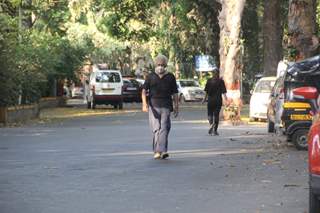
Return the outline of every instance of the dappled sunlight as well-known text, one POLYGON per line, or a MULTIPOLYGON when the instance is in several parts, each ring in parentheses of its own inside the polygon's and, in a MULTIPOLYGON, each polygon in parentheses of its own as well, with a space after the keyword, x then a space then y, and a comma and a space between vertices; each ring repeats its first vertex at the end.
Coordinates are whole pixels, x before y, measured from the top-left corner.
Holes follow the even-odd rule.
POLYGON ((46 119, 63 118, 82 117, 88 116, 103 115, 111 115, 127 113, 133 113, 140 112, 140 110, 131 109, 129 110, 124 110, 104 109, 100 109, 92 110, 88 109, 72 108, 55 108, 53 109, 46 109, 41 112, 40 117, 42 119, 46 119))
POLYGON ((206 120, 173 120, 172 123, 175 123, 180 124, 178 123, 185 124, 208 124, 208 121, 206 120))
MULTIPOLYGON (((260 153, 264 152, 267 150, 260 148, 248 149, 244 149, 243 148, 239 149, 234 149, 232 150, 228 149, 224 150, 218 149, 200 149, 180 150, 171 151, 169 155, 174 157, 172 158, 196 157, 212 156, 221 155, 232 155, 243 154, 260 153)), ((110 153, 94 154, 90 154, 87 156, 102 157, 118 157, 139 156, 144 156, 148 155, 152 156, 154 152, 140 151, 134 151, 130 152, 124 152, 110 153)))

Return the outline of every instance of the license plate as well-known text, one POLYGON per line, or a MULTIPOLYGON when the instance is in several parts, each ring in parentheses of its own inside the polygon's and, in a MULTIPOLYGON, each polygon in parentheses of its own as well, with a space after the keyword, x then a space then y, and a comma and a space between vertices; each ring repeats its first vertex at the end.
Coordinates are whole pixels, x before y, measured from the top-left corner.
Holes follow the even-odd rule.
POLYGON ((312 120, 312 116, 307 114, 303 115, 294 114, 290 116, 290 119, 293 120, 312 120))
POLYGON ((201 95, 196 95, 195 98, 198 99, 202 99, 204 97, 201 95))
POLYGON ((128 87, 127 90, 130 91, 136 91, 138 89, 133 87, 128 87))

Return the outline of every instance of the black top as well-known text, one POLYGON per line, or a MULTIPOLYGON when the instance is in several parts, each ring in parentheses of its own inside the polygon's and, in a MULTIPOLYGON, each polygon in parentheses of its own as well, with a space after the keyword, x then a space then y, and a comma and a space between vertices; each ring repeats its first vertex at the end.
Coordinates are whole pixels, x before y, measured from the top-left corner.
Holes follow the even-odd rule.
POLYGON ((226 87, 224 81, 220 78, 211 78, 209 79, 208 79, 204 90, 207 92, 208 96, 208 104, 216 105, 217 106, 221 106, 222 104, 222 94, 226 93, 226 87))
POLYGON ((165 74, 161 79, 156 73, 150 73, 144 83, 143 88, 148 91, 149 91, 149 97, 150 105, 156 107, 163 107, 168 108, 172 111, 173 110, 172 101, 172 95, 178 93, 177 85, 176 80, 173 74, 169 73, 165 74))

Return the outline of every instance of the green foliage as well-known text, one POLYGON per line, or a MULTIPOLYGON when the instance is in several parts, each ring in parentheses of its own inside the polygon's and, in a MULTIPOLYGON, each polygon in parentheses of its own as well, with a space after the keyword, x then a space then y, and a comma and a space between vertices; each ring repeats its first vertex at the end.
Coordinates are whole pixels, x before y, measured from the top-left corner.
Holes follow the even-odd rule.
MULTIPOLYGON (((36 102, 41 96, 52 94, 52 82, 61 79, 76 79, 75 73, 80 69, 84 60, 88 59, 94 63, 108 63, 110 67, 124 71, 126 66, 130 73, 137 58, 145 58, 146 61, 160 53, 169 57, 170 68, 174 71, 178 66, 183 77, 193 77, 194 73, 193 67, 194 55, 207 54, 213 56, 219 66, 219 32, 218 16, 222 6, 217 1, 207 0, 121 0, 65 0, 55 1, 31 0, 5 0, 0 2, 0 62, 3 66, 0 70, 0 106, 17 104, 20 96, 24 103, 36 102), (18 10, 19 5, 24 5, 21 20, 32 20, 31 25, 26 29, 19 29, 18 25, 19 21, 18 10)), ((254 75, 261 71, 262 60, 262 32, 263 0, 247 1, 242 24, 242 32, 244 57, 243 61, 245 74, 244 78, 248 92, 253 82, 254 75)), ((286 19, 288 7, 288 0, 282 0, 282 24, 286 29, 286 19)), ((318 15, 320 10, 320 5, 318 0, 318 15)), ((148 67, 150 69, 150 63, 146 63, 148 67)), ((318 24, 320 19, 317 15, 318 24)))
POLYGON ((148 43, 148 47, 151 54, 154 56, 160 53, 168 56, 171 64, 173 67, 178 64, 182 77, 193 77, 193 63, 195 55, 204 54, 211 55, 218 60, 219 58, 218 50, 219 36, 218 13, 221 8, 219 4, 214 1, 200 1, 192 0, 190 1, 177 0, 173 1, 162 1, 158 6, 153 8, 152 16, 153 24, 151 29, 153 34, 148 43))
POLYGON ((53 34, 57 33, 61 35, 65 35, 66 29, 65 23, 69 20, 71 14, 68 8, 68 1, 64 0, 65 1, 47 1, 37 0, 33 6, 33 13, 35 17, 34 24, 34 28, 37 28, 38 30, 45 31, 49 32, 53 34))
POLYGON ((249 92, 252 88, 254 83, 256 74, 262 73, 263 65, 263 44, 260 38, 261 36, 262 23, 263 13, 263 0, 251 0, 253 1, 248 1, 245 7, 242 20, 242 36, 244 40, 243 65, 244 65, 243 82, 243 88, 245 94, 249 94, 249 92))
POLYGON ((16 28, 15 24, 9 16, 0 12, 0 65, 1 63, 0 76, 0 106, 5 106, 15 102, 18 97, 18 91, 15 87, 15 83, 19 81, 19 76, 16 69, 12 66, 15 61, 14 57, 15 49, 11 48, 17 46, 17 34, 14 29, 16 28))
POLYGON ((53 78, 55 79, 74 78, 74 71, 80 68, 84 58, 87 54, 87 47, 73 45, 70 41, 57 35, 52 35, 48 33, 39 31, 35 29, 28 30, 19 35, 18 32, 15 19, 12 19, 8 16, 0 15, 0 26, 7 26, 1 28, 1 35, 0 46, 1 50, 0 59, 3 63, 3 68, 0 73, 1 86, 0 105, 3 106, 18 104, 19 95, 23 103, 32 103, 37 101, 42 95, 49 94, 48 89, 52 86, 48 84, 48 80, 53 78))
POLYGON ((123 41, 127 40, 146 41, 149 39, 152 34, 151 27, 152 27, 151 12, 151 7, 156 4, 156 0, 125 0, 121 1, 113 0, 105 0, 103 3, 104 8, 108 11, 108 15, 104 18, 104 23, 107 28, 108 32, 114 37, 118 39, 123 41))
POLYGON ((317 4, 316 7, 316 20, 318 27, 318 32, 317 32, 319 36, 320 32, 319 30, 320 24, 320 0, 317 0, 316 3, 317 4))

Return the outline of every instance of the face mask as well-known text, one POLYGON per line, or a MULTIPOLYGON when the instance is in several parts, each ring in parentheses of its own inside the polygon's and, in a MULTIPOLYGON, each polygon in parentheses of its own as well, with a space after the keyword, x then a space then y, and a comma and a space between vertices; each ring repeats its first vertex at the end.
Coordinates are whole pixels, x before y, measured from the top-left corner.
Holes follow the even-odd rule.
POLYGON ((166 71, 166 69, 165 68, 161 66, 157 66, 155 69, 155 71, 157 74, 161 74, 160 75, 165 73, 166 71))

